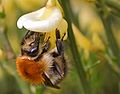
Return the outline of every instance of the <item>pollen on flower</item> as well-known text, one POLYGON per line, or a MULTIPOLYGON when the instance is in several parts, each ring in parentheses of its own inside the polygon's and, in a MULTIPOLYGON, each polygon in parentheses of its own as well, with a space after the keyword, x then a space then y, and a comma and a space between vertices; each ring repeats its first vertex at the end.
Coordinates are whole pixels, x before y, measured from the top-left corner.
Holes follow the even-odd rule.
POLYGON ((16 62, 17 70, 20 76, 25 80, 31 83, 32 84, 36 85, 43 84, 44 84, 45 78, 44 80, 43 73, 46 71, 47 67, 47 66, 44 61, 35 62, 35 61, 26 56, 20 56, 22 57, 18 57, 16 62))

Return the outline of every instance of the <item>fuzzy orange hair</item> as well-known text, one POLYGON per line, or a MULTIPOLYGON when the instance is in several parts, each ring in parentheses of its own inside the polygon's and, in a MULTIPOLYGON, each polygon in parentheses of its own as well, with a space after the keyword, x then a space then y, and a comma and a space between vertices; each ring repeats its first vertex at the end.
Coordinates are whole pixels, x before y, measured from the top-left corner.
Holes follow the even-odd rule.
POLYGON ((19 74, 22 78, 35 85, 42 84, 44 84, 45 78, 44 80, 43 73, 48 70, 48 66, 46 65, 45 61, 39 60, 41 61, 35 62, 34 60, 27 56, 21 56, 17 58, 16 63, 17 70, 19 74))

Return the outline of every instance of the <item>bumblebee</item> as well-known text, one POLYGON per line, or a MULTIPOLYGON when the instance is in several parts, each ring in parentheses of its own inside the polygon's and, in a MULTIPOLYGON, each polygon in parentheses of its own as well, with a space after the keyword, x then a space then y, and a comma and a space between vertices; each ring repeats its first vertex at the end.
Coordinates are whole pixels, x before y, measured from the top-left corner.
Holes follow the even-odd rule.
POLYGON ((66 34, 64 34, 61 39, 60 32, 60 31, 56 29, 55 33, 56 35, 56 46, 55 48, 50 50, 50 40, 49 42, 50 37, 44 42, 42 44, 43 44, 42 47, 40 46, 41 42, 40 44, 41 33, 40 33, 29 31, 27 33, 24 37, 21 43, 21 56, 18 57, 16 61, 16 64, 17 70, 20 76, 25 80, 35 85, 39 85, 41 84, 52 87, 57 88, 59 88, 58 84, 63 80, 66 74, 67 67, 66 65, 66 61, 64 57, 64 48, 63 39, 65 35, 66 34))

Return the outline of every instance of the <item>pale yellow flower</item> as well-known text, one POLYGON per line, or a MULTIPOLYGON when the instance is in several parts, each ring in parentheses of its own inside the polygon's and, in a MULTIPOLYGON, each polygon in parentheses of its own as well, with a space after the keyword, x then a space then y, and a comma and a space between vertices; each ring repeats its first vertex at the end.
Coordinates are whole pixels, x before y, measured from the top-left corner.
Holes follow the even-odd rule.
POLYGON ((21 29, 24 27, 25 29, 30 30, 36 32, 44 32, 42 33, 46 32, 45 39, 45 40, 49 37, 50 37, 51 47, 55 47, 55 40, 56 42, 55 37, 56 39, 55 34, 55 30, 58 29, 60 31, 61 37, 64 35, 65 32, 66 34, 64 38, 64 40, 67 39, 67 29, 68 25, 66 21, 63 17, 63 11, 60 5, 57 0, 48 0, 48 1, 45 7, 42 8, 36 11, 26 14, 22 16, 18 19, 17 24, 18 28, 21 29))
POLYGON ((23 27, 27 29, 28 30, 29 30, 37 32, 48 32, 53 31, 60 26, 61 22, 63 25, 64 21, 66 23, 64 19, 63 18, 62 12, 59 6, 57 6, 57 4, 56 0, 48 0, 48 1, 45 7, 42 8, 36 11, 26 14, 22 16, 18 19, 17 24, 18 28, 22 29, 23 27))

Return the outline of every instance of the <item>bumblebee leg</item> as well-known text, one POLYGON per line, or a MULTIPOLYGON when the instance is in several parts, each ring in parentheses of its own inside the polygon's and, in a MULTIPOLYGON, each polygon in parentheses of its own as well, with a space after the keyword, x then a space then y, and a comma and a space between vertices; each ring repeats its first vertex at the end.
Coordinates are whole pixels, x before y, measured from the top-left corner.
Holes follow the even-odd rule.
POLYGON ((61 39, 60 38, 60 31, 56 29, 56 44, 58 55, 63 55, 64 53, 64 49, 63 38, 64 38, 66 33, 65 32, 61 39))
POLYGON ((56 58, 61 58, 59 61, 61 60, 62 65, 61 66, 63 67, 59 67, 61 68, 59 69, 56 65, 55 67, 59 74, 61 74, 61 76, 65 76, 67 71, 67 67, 66 62, 64 55, 64 47, 63 40, 66 34, 65 32, 61 39, 60 38, 60 31, 58 30, 56 30, 56 44, 58 55, 59 57, 56 58), (60 70, 61 69, 62 70, 63 74, 60 72, 60 70))

